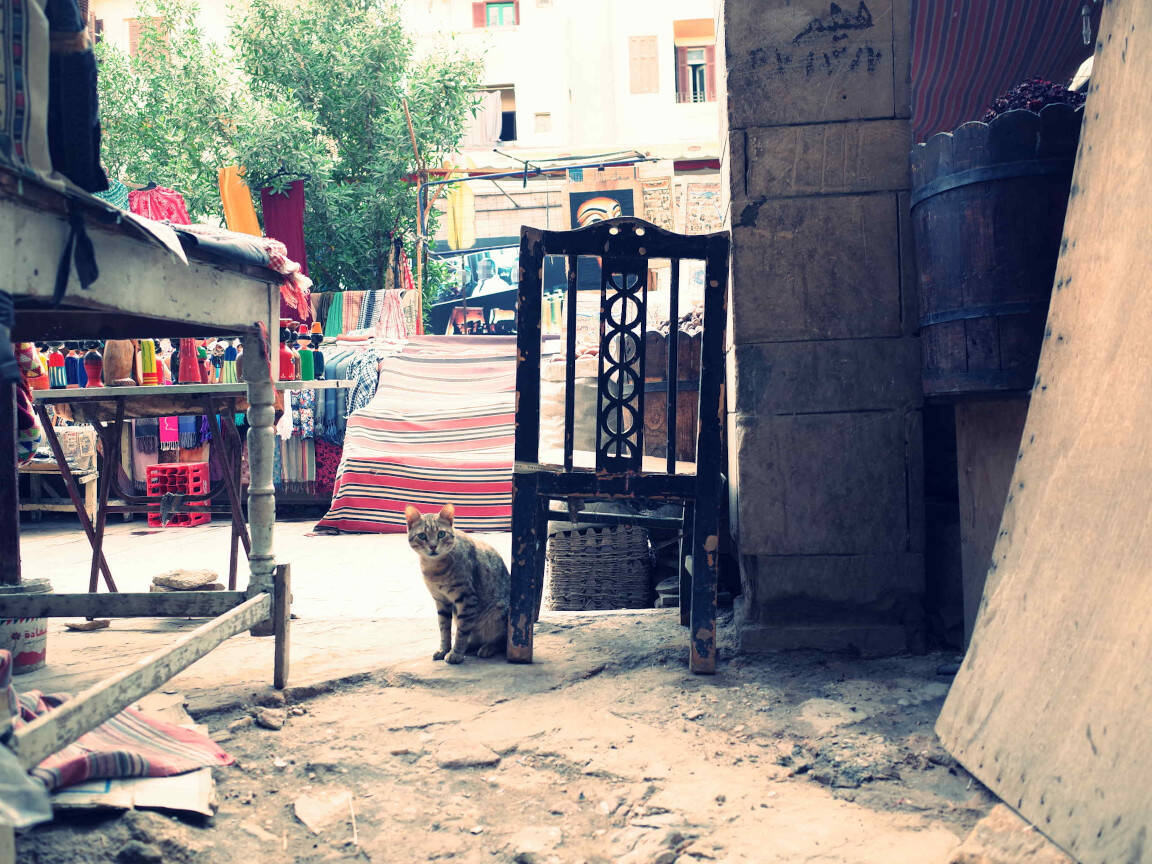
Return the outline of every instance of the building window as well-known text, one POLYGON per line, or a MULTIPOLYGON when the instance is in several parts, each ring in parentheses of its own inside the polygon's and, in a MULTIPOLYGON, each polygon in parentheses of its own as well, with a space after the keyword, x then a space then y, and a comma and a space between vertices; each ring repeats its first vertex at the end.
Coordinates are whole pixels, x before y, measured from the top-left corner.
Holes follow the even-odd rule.
MULTIPOLYGON (((499 108, 499 123, 498 142, 511 142, 517 139, 516 107, 515 88, 511 85, 490 85, 484 89, 489 93, 499 93, 499 99, 498 104, 493 104, 492 109, 499 108)), ((486 96, 485 101, 495 103, 491 96, 486 96)))
POLYGON ((550 113, 537 113, 534 115, 535 125, 535 132, 538 134, 546 134, 552 132, 552 117, 550 113))
POLYGON ((630 92, 634 94, 659 93, 659 82, 657 44, 657 36, 634 36, 629 39, 630 92))
POLYGON ((675 66, 676 72, 676 102, 710 102, 716 100, 715 69, 715 39, 714 22, 709 18, 674 21, 675 66))
POLYGON ((473 26, 479 28, 494 28, 515 26, 519 24, 519 0, 489 0, 489 2, 472 2, 473 26))

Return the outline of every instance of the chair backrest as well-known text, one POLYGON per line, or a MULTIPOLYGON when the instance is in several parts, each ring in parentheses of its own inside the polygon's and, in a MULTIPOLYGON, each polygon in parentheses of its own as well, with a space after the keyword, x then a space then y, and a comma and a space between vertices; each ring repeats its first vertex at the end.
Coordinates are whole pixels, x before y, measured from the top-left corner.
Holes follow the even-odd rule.
POLYGON ((547 256, 563 256, 567 262, 565 363, 564 470, 573 468, 577 315, 577 268, 580 257, 594 257, 600 260, 600 329, 597 385, 595 469, 611 473, 639 472, 643 469, 649 260, 668 259, 671 263, 666 406, 667 446, 666 473, 676 474, 680 296, 680 261, 689 259, 705 262, 704 315, 700 369, 698 446, 719 446, 721 418, 704 414, 723 409, 723 351, 729 235, 725 232, 703 235, 678 235, 636 218, 625 217, 604 221, 573 231, 550 231, 524 227, 521 233, 519 296, 517 315, 518 350, 516 460, 528 463, 539 462, 541 328, 544 261, 547 256))

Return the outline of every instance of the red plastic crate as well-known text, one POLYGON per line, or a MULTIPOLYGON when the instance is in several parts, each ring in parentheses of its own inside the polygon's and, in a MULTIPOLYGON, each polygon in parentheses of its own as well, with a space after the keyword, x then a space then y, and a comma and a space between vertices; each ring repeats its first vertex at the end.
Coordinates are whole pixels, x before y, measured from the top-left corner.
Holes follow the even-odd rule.
MULTIPOLYGON (((161 497, 168 493, 180 495, 205 496, 210 493, 209 466, 207 462, 196 463, 173 463, 148 466, 146 477, 146 492, 149 497, 161 497)), ((162 526, 159 513, 150 513, 148 517, 148 527, 192 527, 211 521, 211 513, 178 513, 171 516, 167 526, 162 526)), ((189 504, 193 507, 208 507, 207 503, 189 504)))

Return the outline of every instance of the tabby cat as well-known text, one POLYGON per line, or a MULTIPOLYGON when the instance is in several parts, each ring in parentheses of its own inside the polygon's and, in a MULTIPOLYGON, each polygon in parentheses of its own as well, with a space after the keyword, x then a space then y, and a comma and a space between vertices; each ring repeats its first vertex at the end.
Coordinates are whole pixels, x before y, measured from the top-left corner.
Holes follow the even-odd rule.
POLYGON ((435 515, 423 515, 412 505, 405 507, 409 543, 418 555, 425 582, 437 606, 442 647, 432 657, 455 665, 462 662, 466 653, 474 652, 481 658, 505 651, 510 590, 510 572, 499 554, 487 544, 453 528, 454 506, 448 503, 435 515), (453 616, 456 621, 455 642, 451 633, 453 616))

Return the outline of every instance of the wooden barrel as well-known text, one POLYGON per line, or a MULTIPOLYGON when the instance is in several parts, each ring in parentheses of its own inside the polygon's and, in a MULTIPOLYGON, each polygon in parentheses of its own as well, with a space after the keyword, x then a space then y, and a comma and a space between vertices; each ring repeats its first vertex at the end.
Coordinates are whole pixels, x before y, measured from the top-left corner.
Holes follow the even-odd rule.
POLYGON ((957 396, 1029 390, 1033 385, 1056 267, 1083 111, 1066 105, 1050 105, 1038 113, 1020 110, 1007 112, 988 123, 970 122, 949 133, 941 133, 913 149, 911 210, 919 277, 924 390, 927 396, 957 396))

